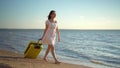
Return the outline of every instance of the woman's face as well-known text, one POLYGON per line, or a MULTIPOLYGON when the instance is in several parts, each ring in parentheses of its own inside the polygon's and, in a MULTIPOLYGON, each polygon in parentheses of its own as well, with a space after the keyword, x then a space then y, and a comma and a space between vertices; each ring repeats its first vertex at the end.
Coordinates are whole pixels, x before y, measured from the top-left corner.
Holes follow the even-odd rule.
POLYGON ((56 17, 56 13, 54 12, 52 12, 51 16, 50 14, 51 18, 55 18, 56 17))

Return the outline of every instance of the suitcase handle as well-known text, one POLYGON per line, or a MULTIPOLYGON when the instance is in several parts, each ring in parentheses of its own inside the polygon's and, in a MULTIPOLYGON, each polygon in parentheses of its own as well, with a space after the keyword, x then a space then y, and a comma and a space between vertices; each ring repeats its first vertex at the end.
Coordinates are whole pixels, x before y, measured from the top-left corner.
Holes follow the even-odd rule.
POLYGON ((34 48, 39 49, 40 49, 40 47, 39 42, 43 39, 38 39, 37 44, 37 46, 36 44, 34 48))
POLYGON ((40 41, 42 41, 41 37, 40 39, 38 39, 37 43, 39 44, 40 41))

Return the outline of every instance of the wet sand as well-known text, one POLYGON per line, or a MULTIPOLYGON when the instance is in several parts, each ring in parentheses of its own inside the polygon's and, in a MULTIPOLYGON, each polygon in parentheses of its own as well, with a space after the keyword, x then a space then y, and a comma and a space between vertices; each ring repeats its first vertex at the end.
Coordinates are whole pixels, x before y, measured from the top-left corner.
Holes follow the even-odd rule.
POLYGON ((32 59, 26 58, 25 59, 23 54, 21 54, 12 52, 3 50, 0 50, 0 68, 91 68, 86 66, 81 65, 77 65, 65 63, 63 62, 59 64, 54 64, 53 61, 46 62, 40 58, 32 59))

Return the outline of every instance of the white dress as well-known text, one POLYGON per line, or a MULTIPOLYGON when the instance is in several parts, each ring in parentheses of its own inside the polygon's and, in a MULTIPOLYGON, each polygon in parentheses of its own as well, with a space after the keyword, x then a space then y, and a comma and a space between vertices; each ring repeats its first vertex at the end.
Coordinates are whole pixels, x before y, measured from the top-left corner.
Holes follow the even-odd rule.
POLYGON ((45 44, 52 45, 50 44, 54 45, 55 44, 56 34, 56 29, 58 25, 57 26, 57 22, 51 22, 48 20, 44 23, 48 25, 48 28, 42 40, 42 43, 45 44))

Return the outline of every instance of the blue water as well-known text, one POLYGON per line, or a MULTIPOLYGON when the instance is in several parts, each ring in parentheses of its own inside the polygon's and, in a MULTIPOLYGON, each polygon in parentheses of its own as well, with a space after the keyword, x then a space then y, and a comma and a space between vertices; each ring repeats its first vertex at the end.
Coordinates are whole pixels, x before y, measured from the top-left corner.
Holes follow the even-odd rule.
MULTIPOLYGON (((76 64, 80 64, 88 66, 95 68, 120 68, 120 30, 60 30, 61 37, 61 41, 60 43, 56 42, 56 45, 55 45, 57 57, 63 62, 71 63, 76 64)), ((31 29, 0 29, 0 49, 8 50, 14 52, 21 53, 23 54, 27 46, 30 41, 37 41, 37 39, 41 37, 43 33, 43 30, 31 29)), ((44 44, 44 48, 40 56, 42 58, 45 52, 47 46, 45 45, 44 44)), ((51 55, 48 57, 51 58, 51 55)))

